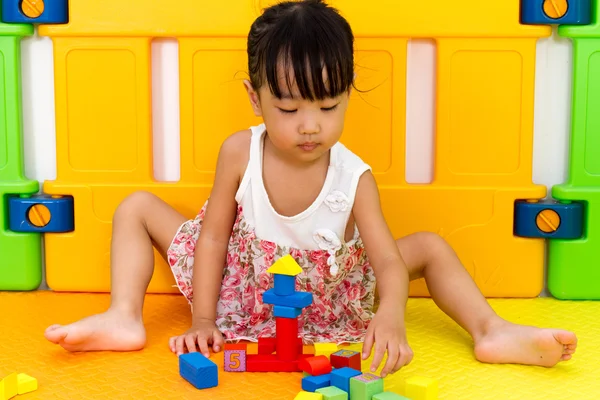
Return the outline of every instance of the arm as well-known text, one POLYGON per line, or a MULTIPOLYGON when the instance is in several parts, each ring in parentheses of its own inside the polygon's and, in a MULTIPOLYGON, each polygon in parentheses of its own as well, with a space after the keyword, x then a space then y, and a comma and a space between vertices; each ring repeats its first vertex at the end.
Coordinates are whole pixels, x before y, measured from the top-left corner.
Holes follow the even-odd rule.
POLYGON ((408 299, 409 281, 409 276, 407 268, 402 258, 397 245, 384 218, 381 208, 378 188, 375 180, 371 172, 367 171, 362 175, 358 185, 356 197, 353 209, 353 214, 371 264, 376 276, 380 300, 380 309, 392 308, 404 318, 405 305, 408 299))
POLYGON ((201 320, 215 321, 217 304, 219 296, 228 245, 236 213, 237 206, 235 195, 248 162, 248 156, 250 141, 250 134, 245 131, 234 134, 226 139, 222 145, 218 158, 214 183, 206 211, 201 232, 195 250, 195 259, 193 269, 193 314, 192 325, 196 325, 201 320))
POLYGON ((380 303, 379 309, 368 327, 363 347, 363 359, 369 358, 374 344, 375 351, 370 371, 375 371, 383 360, 386 350, 388 354, 387 361, 382 371, 382 377, 394 372, 411 361, 413 354, 407 342, 404 323, 405 309, 408 297, 410 279, 407 267, 386 222, 381 209, 378 188, 372 174, 368 171, 362 175, 358 185, 353 211, 353 215, 362 238, 366 252, 375 274, 379 291, 380 303))

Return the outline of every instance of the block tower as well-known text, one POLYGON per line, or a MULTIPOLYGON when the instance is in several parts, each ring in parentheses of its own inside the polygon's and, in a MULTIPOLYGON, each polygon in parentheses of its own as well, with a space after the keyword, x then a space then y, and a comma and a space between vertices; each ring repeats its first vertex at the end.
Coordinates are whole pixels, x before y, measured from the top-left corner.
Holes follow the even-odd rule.
POLYGON ((258 354, 247 355, 246 366, 246 372, 297 372, 301 371, 297 363, 302 359, 313 355, 303 353, 302 339, 298 337, 298 318, 304 308, 313 303, 312 293, 295 291, 296 276, 303 270, 290 255, 286 255, 272 265, 267 272, 274 274, 274 287, 266 291, 263 296, 263 303, 273 305, 273 311, 276 323, 276 338, 259 338, 258 345, 258 354))

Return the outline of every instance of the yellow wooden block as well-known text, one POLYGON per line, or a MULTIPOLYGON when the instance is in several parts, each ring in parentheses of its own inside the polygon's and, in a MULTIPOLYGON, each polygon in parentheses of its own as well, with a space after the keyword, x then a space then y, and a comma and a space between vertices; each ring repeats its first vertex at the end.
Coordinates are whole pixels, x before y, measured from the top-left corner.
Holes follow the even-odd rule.
POLYGON ((23 373, 17 375, 18 381, 18 393, 19 395, 27 393, 32 392, 38 389, 38 384, 37 379, 23 373))
POLYGON ((267 271, 267 273, 284 275, 295 276, 301 273, 302 269, 291 255, 287 255, 282 257, 275 262, 267 271))
POLYGON ((338 345, 334 343, 315 343, 314 346, 315 352, 315 356, 324 355, 328 357, 333 353, 338 351, 338 345))
POLYGON ((406 379, 405 384, 405 396, 413 400, 438 400, 438 384, 437 380, 431 378, 419 376, 415 376, 406 379))
POLYGON ((16 373, 12 373, 0 381, 0 400, 6 400, 10 399, 18 394, 18 379, 16 373))
POLYGON ((323 395, 319 393, 315 393, 303 391, 302 391, 293 399, 296 400, 323 400, 323 395))

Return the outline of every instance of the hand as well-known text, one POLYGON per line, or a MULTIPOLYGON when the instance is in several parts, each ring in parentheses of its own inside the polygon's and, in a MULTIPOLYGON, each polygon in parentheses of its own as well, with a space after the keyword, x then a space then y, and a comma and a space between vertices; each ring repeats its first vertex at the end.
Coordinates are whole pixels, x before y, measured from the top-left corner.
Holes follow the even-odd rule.
POLYGON ((379 367, 387 350, 388 354, 387 361, 381 373, 382 378, 390 373, 394 373, 404 366, 408 365, 412 361, 413 353, 407 342, 404 322, 401 314, 397 310, 380 308, 371 322, 367 330, 365 340, 363 347, 363 360, 367 359, 371 353, 374 342, 375 344, 375 352, 371 367, 371 372, 375 372, 379 367))
POLYGON ((205 357, 210 357, 209 345, 211 345, 214 352, 219 352, 224 343, 223 337, 221 333, 218 329, 214 321, 206 319, 200 319, 202 320, 195 321, 191 328, 182 335, 173 337, 170 338, 169 343, 170 350, 179 356, 185 352, 185 348, 186 346, 189 353, 198 351, 196 345, 205 357))

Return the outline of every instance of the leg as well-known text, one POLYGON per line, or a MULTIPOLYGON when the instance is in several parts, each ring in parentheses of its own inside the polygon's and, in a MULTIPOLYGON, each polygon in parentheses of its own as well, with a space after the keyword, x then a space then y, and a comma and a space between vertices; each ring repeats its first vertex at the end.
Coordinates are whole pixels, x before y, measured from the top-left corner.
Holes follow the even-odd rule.
POLYGON ((48 328, 45 333, 46 338, 70 351, 85 351, 104 350, 127 351, 141 349, 145 344, 146 337, 142 319, 142 310, 145 294, 154 270, 154 259, 153 244, 165 259, 167 250, 180 225, 185 221, 184 217, 159 198, 147 192, 137 192, 126 198, 118 207, 114 215, 111 248, 111 307, 104 313, 91 316, 66 326, 54 325, 48 328))
POLYGON ((397 240, 397 244, 409 271, 410 280, 425 278, 428 289, 435 303, 473 337, 475 345, 475 356, 480 362, 528 364, 546 366, 552 366, 561 361, 569 360, 575 351, 577 340, 576 336, 571 332, 561 330, 545 329, 513 324, 499 317, 490 306, 485 298, 450 246, 437 234, 422 232, 397 240))

